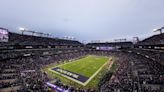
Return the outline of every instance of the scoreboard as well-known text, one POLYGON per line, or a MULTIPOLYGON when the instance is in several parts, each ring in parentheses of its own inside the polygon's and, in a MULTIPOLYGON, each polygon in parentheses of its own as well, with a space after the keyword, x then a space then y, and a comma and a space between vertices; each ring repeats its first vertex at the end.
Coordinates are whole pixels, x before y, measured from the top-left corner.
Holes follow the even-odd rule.
POLYGON ((111 50, 115 50, 115 47, 109 47, 105 46, 107 47, 103 46, 101 47, 96 47, 96 50, 108 50, 106 51, 111 50))
POLYGON ((8 33, 8 29, 2 28, 0 28, 0 42, 8 42, 9 37, 8 33))

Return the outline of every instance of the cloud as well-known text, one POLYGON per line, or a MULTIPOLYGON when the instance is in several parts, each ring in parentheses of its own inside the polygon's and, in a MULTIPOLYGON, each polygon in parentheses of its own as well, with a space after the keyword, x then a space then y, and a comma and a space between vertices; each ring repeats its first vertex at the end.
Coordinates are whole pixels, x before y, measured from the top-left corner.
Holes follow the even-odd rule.
POLYGON ((0 2, 0 13, 1 11, 0 20, 0 26, 4 27, 9 28, 10 31, 17 31, 17 27, 27 27, 27 28, 46 33, 51 33, 57 36, 61 37, 66 35, 75 37, 80 40, 109 40, 117 38, 125 37, 142 36, 146 36, 151 33, 151 30, 155 28, 164 24, 164 14, 163 10, 164 6, 163 7, 164 1, 162 0, 124 0, 41 0, 2 0, 0 2))

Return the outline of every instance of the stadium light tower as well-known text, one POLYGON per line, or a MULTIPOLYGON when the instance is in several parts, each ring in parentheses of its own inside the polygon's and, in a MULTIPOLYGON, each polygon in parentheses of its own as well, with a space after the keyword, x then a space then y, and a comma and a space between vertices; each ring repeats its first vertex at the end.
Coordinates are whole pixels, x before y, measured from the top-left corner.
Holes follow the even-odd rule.
POLYGON ((36 32, 35 31, 29 30, 25 28, 21 27, 19 29, 22 33, 22 35, 25 31, 26 32, 32 33, 32 37, 36 32))
POLYGON ((21 27, 19 29, 22 33, 22 34, 27 30, 25 28, 21 27))
POLYGON ((139 37, 133 37, 133 42, 135 45, 138 41, 139 43, 139 37))
POLYGON ((153 30, 154 32, 158 32, 159 31, 161 35, 162 33, 162 32, 164 28, 164 27, 160 27, 162 28, 154 29, 153 30))

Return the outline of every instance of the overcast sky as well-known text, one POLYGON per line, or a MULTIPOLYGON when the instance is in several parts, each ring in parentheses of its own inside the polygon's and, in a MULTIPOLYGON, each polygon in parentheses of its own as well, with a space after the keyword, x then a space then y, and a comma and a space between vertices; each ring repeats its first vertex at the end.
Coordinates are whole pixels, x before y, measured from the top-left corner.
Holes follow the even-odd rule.
POLYGON ((80 41, 85 40, 89 41, 94 40, 111 41, 117 38, 125 38, 132 39, 132 37, 137 36, 144 38, 154 34, 152 30, 159 27, 164 26, 164 0, 0 0, 0 27, 4 27, 8 29, 13 32, 19 32, 18 29, 19 27, 23 27, 40 32, 49 33, 53 34, 53 35, 58 37, 69 36, 73 36, 80 41))

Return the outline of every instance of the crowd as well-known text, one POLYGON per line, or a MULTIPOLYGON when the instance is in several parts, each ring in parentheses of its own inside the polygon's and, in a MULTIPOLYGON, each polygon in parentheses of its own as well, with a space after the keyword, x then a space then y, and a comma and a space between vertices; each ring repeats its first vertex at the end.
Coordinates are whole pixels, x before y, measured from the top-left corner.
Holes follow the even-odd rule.
POLYGON ((40 92, 45 91, 43 92, 49 91, 47 85, 44 84, 52 78, 48 78, 47 74, 42 72, 41 73, 41 68, 46 67, 44 66, 53 63, 62 63, 63 61, 72 59, 80 57, 82 53, 83 49, 81 48, 82 44, 81 43, 77 41, 60 39, 54 38, 41 37, 37 36, 23 35, 9 32, 9 41, 7 42, 0 42, 0 47, 8 47, 13 48, 27 46, 43 46, 48 47, 44 49, 42 48, 32 49, 34 48, 26 49, 28 48, 20 49, 3 49, 0 53, 0 58, 1 62, 0 67, 0 78, 0 91, 12 91, 16 90, 22 92, 29 92, 31 91, 36 92, 40 92), (53 48, 50 47, 52 46, 53 48))
POLYGON ((162 64, 163 66, 164 64, 164 60, 163 62, 164 58, 164 51, 153 50, 149 50, 143 49, 145 50, 141 49, 132 49, 132 51, 136 52, 136 53, 141 55, 144 56, 149 56, 149 58, 153 59, 153 60, 158 62, 162 64))
MULTIPOLYGON (((13 92, 15 91, 20 92, 49 92, 51 91, 46 84, 47 81, 55 80, 54 84, 70 92, 94 92, 98 91, 103 92, 164 92, 164 61, 163 63, 164 57, 164 52, 155 50, 131 49, 113 51, 97 50, 90 48, 84 48, 80 42, 76 41, 68 40, 56 39, 41 37, 22 35, 13 33, 9 33, 10 37, 9 42, 5 43, 0 43, 0 46, 21 45, 35 45, 50 46, 54 45, 56 48, 36 49, 22 49, 4 50, 0 52, 0 91, 4 91, 13 92), (77 59, 85 56, 89 54, 107 56, 111 56, 119 58, 115 61, 118 67, 114 72, 107 72, 103 77, 99 84, 99 90, 92 89, 88 89, 76 88, 72 86, 64 84, 58 79, 50 78, 46 72, 40 70, 47 65, 52 64, 57 64, 62 63, 65 61, 69 61, 73 59, 77 59)), ((155 39, 156 36, 151 38, 155 39)))
MULTIPOLYGON (((153 92, 162 92, 163 89, 164 91, 164 70, 164 66, 161 65, 161 63, 154 61, 154 60, 143 55, 139 55, 135 50, 131 52, 125 51, 102 51, 90 50, 92 51, 86 50, 88 51, 81 51, 72 53, 72 52, 68 53, 64 53, 56 55, 38 56, 21 57, 8 59, 3 62, 1 62, 0 72, 3 76, 0 77, 1 82, 0 83, 0 88, 2 89, 7 88, 11 88, 16 87, 18 91, 19 92, 27 92, 31 91, 40 92, 40 91, 49 92, 47 85, 45 85, 45 81, 46 82, 54 79, 49 78, 46 73, 42 73, 40 69, 46 65, 53 63, 61 63, 64 61, 79 58, 89 54, 108 56, 113 56, 119 58, 116 62, 117 62, 118 68, 113 74, 111 73, 106 74, 103 78, 101 82, 102 82, 99 88, 99 92, 153 92)), ((54 84, 58 85, 60 87, 70 91, 71 92, 94 92, 97 90, 91 89, 87 89, 75 88, 71 86, 61 83, 60 80, 56 79, 57 80, 54 84)))
POLYGON ((62 46, 66 45, 67 47, 67 45, 76 46, 82 45, 79 41, 71 40, 61 39, 55 38, 41 37, 39 36, 25 35, 15 33, 9 32, 9 38, 8 42, 0 42, 0 47, 11 46, 32 46, 30 45, 35 46, 62 46))
POLYGON ((37 92, 46 91, 44 92, 48 91, 48 87, 44 83, 52 79, 50 78, 48 78, 47 74, 42 72, 41 73, 41 68, 42 68, 49 64, 54 63, 61 63, 64 61, 72 59, 79 58, 85 55, 85 53, 81 52, 76 52, 72 53, 67 53, 55 55, 41 56, 33 56, 25 57, 13 58, 6 60, 3 62, 1 62, 0 73, 4 75, 5 76, 0 77, 0 81, 1 80, 5 82, 0 82, 0 88, 8 88, 17 87, 18 85, 21 86, 19 90, 21 91, 19 92, 24 92, 33 91, 37 92))
POLYGON ((112 76, 110 79, 107 75, 106 78, 102 78, 104 79, 104 83, 101 83, 104 85, 101 85, 100 90, 102 92, 163 92, 164 90, 164 74, 163 72, 164 68, 161 64, 156 62, 149 58, 137 54, 133 52, 126 52, 122 53, 122 52, 116 55, 119 58, 117 62, 118 66, 119 66, 117 70, 112 76))

